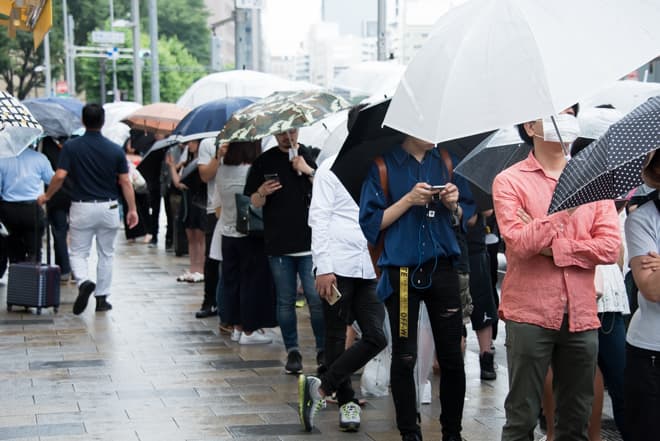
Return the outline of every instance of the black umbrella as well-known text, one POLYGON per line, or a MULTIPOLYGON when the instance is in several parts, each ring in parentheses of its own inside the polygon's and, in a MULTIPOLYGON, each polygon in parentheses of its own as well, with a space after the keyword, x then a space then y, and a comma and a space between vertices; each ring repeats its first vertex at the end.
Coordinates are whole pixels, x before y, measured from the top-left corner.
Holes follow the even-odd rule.
POLYGON ((183 169, 181 173, 180 181, 190 188, 197 188, 202 182, 201 178, 198 171, 198 160, 199 159, 195 158, 186 165, 183 169))
POLYGON ((552 213, 599 200, 616 199, 626 194, 636 187, 642 184, 641 171, 645 159, 650 152, 660 148, 660 97, 654 97, 635 109, 618 122, 612 125, 604 135, 570 160, 560 176, 548 212, 552 213))
POLYGON ((170 137, 165 139, 157 141, 151 145, 147 152, 138 165, 137 168, 143 175, 153 175, 160 172, 162 163, 169 148, 178 143, 174 137, 170 137))
POLYGON ((390 103, 389 99, 361 109, 349 130, 349 133, 339 152, 337 157, 331 169, 336 175, 357 203, 359 202, 362 184, 374 159, 390 150, 403 141, 406 135, 391 128, 382 125, 385 114, 390 103))

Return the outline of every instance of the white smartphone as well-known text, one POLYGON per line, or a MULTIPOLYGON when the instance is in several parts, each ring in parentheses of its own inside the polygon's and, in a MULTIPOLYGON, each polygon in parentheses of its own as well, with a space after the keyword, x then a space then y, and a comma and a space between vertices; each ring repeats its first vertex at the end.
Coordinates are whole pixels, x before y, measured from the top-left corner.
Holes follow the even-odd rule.
POLYGON ((338 289, 337 288, 335 284, 332 284, 331 296, 326 299, 327 301, 330 305, 334 305, 336 303, 341 299, 342 295, 338 289))
POLYGON ((446 189, 446 185, 432 185, 431 188, 433 190, 439 190, 441 191, 446 189))

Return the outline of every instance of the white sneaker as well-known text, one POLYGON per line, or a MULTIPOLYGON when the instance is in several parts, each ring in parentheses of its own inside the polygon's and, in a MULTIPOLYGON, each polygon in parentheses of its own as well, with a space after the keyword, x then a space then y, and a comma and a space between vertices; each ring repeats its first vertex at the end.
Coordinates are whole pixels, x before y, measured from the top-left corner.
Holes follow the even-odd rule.
POLYGON ((359 430, 360 424, 360 417, 361 409, 359 405, 353 402, 348 402, 340 407, 339 412, 339 422, 340 430, 347 432, 355 432, 359 430))
POLYGON ((231 337, 231 341, 238 342, 241 337, 242 333, 243 332, 235 328, 232 330, 231 337))
POLYGON ((259 329, 260 330, 256 330, 249 335, 244 332, 241 333, 238 343, 242 345, 263 344, 268 344, 272 342, 272 338, 268 337, 263 330, 259 329))
POLYGON ((204 275, 198 272, 194 272, 192 273, 191 273, 189 278, 186 280, 187 282, 196 283, 204 282, 204 275))
POLYGON ((432 387, 431 383, 428 379, 425 384, 422 386, 421 397, 421 404, 430 404, 432 401, 432 387))

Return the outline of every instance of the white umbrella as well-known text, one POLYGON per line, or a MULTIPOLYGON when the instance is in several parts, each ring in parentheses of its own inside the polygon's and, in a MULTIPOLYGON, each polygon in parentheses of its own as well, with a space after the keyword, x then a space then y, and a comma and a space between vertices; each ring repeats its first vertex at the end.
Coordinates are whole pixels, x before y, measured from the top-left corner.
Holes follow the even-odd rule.
POLYGON ((613 83, 602 90, 580 102, 580 105, 586 107, 592 107, 604 104, 610 104, 625 115, 652 97, 660 95, 660 83, 650 82, 642 82, 634 80, 622 80, 613 83))
POLYGON ((309 126, 299 128, 298 141, 306 146, 313 147, 322 148, 326 140, 331 134, 336 127, 341 125, 345 126, 346 124, 348 113, 348 109, 346 109, 331 115, 328 117, 309 126))
POLYGON ((391 96, 396 88, 405 70, 405 66, 392 61, 369 61, 350 66, 346 69, 340 72, 333 80, 330 86, 332 90, 338 93, 346 93, 349 98, 378 96, 381 101, 385 96, 391 96))
POLYGON ((384 124, 401 131, 432 142, 449 140, 559 113, 581 99, 591 95, 660 54, 660 33, 657 28, 660 17, 660 2, 656 0, 556 0, 550 1, 528 0, 473 0, 451 10, 438 21, 430 38, 409 65, 392 100, 384 124))
POLYGON ((104 136, 117 144, 122 145, 130 135, 130 127, 120 121, 138 109, 142 107, 142 105, 136 102, 128 101, 120 101, 103 104, 103 107, 105 111, 105 122, 101 131, 103 136, 104 136))
POLYGON ((178 100, 177 105, 181 107, 193 108, 214 100, 231 97, 248 97, 263 98, 277 91, 291 91, 317 89, 321 87, 305 82, 288 80, 275 75, 249 70, 235 70, 215 73, 205 76, 190 86, 178 100))

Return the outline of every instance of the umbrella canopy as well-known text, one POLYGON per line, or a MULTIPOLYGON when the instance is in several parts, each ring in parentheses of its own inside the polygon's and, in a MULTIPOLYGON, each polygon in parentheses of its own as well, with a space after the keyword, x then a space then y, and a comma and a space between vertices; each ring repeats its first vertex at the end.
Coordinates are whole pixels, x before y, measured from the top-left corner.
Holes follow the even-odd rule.
POLYGON ((310 125, 350 106, 348 102, 340 97, 324 91, 313 91, 283 92, 277 92, 262 100, 257 102, 234 113, 218 136, 219 143, 241 141, 252 141, 261 139, 267 136, 310 125))
POLYGON ((552 1, 524 0, 473 0, 451 10, 439 19, 430 37, 409 65, 398 87, 385 120, 386 125, 430 142, 439 142, 499 128, 556 114, 582 99, 591 95, 657 56, 660 48, 660 35, 657 31, 657 24, 660 20, 660 2, 645 0, 556 0, 552 1), (599 16, 594 20, 594 10, 599 16))
POLYGON ((612 125, 604 135, 570 160, 560 176, 548 212, 552 213, 594 201, 619 198, 642 184, 641 172, 644 161, 649 152, 660 148, 660 97, 654 97, 631 112, 618 122, 612 125))
POLYGON ((484 140, 461 161, 455 168, 455 172, 459 174, 488 194, 492 194, 492 184, 496 175, 512 165, 527 158, 532 147, 522 141, 516 128, 512 127, 497 131, 484 140))
POLYGON ((220 131, 234 112, 247 106, 255 102, 257 99, 244 97, 238 97, 234 98, 224 98, 212 101, 196 107, 187 114, 173 130, 172 135, 175 135, 178 142, 186 142, 191 140, 217 136, 220 131))
POLYGON ((346 126, 346 124, 348 113, 348 109, 345 109, 329 116, 309 126, 304 127, 300 129, 298 137, 299 142, 307 146, 323 148, 325 142, 337 126, 346 126))
POLYGON ((252 97, 263 98, 277 91, 308 90, 321 87, 306 82, 291 81, 275 75, 249 70, 234 70, 215 73, 205 76, 190 86, 177 101, 177 105, 182 107, 193 108, 211 101, 218 99, 232 97, 252 97))
POLYGON ((121 146, 129 136, 129 127, 120 121, 125 118, 143 106, 138 103, 130 101, 120 101, 103 104, 103 107, 105 111, 105 122, 102 130, 102 134, 121 146))
POLYGON ((121 120, 132 128, 154 133, 170 134, 176 126, 188 113, 190 110, 171 103, 155 103, 139 108, 121 120))
POLYGON ((37 98, 33 99, 24 100, 23 103, 41 125, 43 127, 45 135, 55 137, 69 137, 77 131, 84 129, 81 119, 82 115, 82 104, 76 100, 72 99, 58 98, 37 98))
POLYGON ((660 95, 660 83, 650 82, 643 82, 631 80, 617 81, 595 94, 580 102, 580 105, 584 107, 593 107, 605 104, 610 104, 624 114, 628 113, 651 97, 660 95))
POLYGON ((362 109, 358 114, 343 144, 331 169, 342 183, 354 200, 359 204, 362 185, 371 164, 375 158, 382 155, 405 140, 405 135, 391 128, 382 126, 383 119, 390 104, 390 100, 385 100, 362 109))
POLYGON ((42 134, 43 130, 41 126, 26 107, 11 95, 4 91, 0 91, 0 158, 16 156, 22 152, 27 146, 33 142, 42 134))
POLYGON ((405 70, 405 66, 393 61, 369 61, 350 66, 346 69, 341 71, 332 81, 330 86, 332 90, 352 100, 357 99, 357 100, 373 96, 379 98, 378 102, 387 96, 391 96, 396 88, 405 70))

